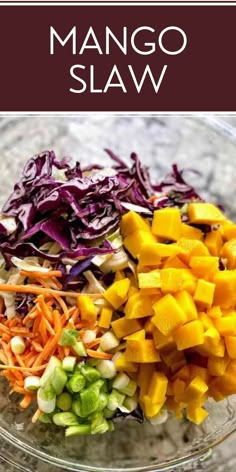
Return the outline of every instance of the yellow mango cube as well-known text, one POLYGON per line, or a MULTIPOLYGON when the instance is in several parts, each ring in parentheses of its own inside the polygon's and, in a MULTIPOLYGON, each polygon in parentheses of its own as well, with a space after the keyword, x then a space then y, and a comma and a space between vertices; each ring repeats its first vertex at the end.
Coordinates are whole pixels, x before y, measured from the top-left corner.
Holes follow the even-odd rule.
POLYGON ((208 412, 203 408, 198 406, 197 407, 193 405, 189 405, 187 408, 187 418, 192 422, 198 425, 202 423, 208 416, 208 412))
POLYGON ((164 373, 162 372, 155 371, 152 375, 148 391, 148 395, 151 399, 153 403, 160 403, 164 401, 165 400, 168 382, 168 379, 164 373))
POLYGON ((184 251, 179 254, 179 258, 185 263, 188 264, 192 256, 209 256, 209 252, 207 248, 202 241, 198 240, 186 239, 188 238, 181 237, 178 241, 178 246, 180 246, 183 250, 184 251))
POLYGON ((213 281, 215 285, 214 301, 214 305, 218 305, 218 307, 227 309, 236 304, 236 271, 234 270, 232 271, 227 270, 221 271, 215 274, 213 281))
POLYGON ((125 279, 114 282, 104 293, 103 295, 106 300, 116 309, 118 308, 126 301, 128 293, 130 286, 130 282, 129 278, 125 278, 125 279))
POLYGON ((142 399, 142 402, 144 413, 147 418, 151 418, 159 413, 164 403, 164 401, 163 401, 159 403, 153 403, 152 400, 149 395, 144 395, 142 399))
POLYGON ((202 367, 198 365, 192 364, 189 366, 190 370, 192 379, 196 377, 200 377, 207 385, 209 381, 209 374, 207 368, 202 367))
POLYGON ((210 328, 214 328, 214 321, 204 312, 199 312, 198 317, 198 319, 202 322, 204 330, 208 330, 210 328))
POLYGON ((152 233, 160 238, 177 241, 181 235, 181 227, 182 227, 180 210, 177 208, 165 208, 158 210, 154 211, 154 215, 152 225, 152 233))
POLYGON ((223 243, 222 235, 221 234, 220 230, 215 230, 208 232, 206 235, 204 243, 207 248, 212 256, 219 256, 220 254, 223 243))
POLYGON ((218 257, 208 256, 194 256, 190 258, 189 264, 192 269, 193 274, 197 277, 199 278, 203 278, 208 280, 212 278, 219 269, 219 259, 218 257))
POLYGON ((145 244, 156 243, 156 239, 152 233, 144 230, 136 230, 125 237, 123 241, 124 246, 131 255, 135 258, 139 257, 140 252, 143 245, 145 244))
POLYGON ((226 357, 222 357, 210 356, 208 359, 207 367, 208 371, 211 376, 220 376, 224 375, 225 372, 228 364, 229 363, 229 359, 226 357))
POLYGON ((138 331, 142 328, 142 324, 140 320, 132 319, 128 320, 127 318, 123 317, 121 317, 111 323, 111 326, 117 338, 121 339, 122 338, 130 334, 134 333, 138 331))
POLYGON ((125 337, 123 338, 128 341, 129 340, 144 340, 146 335, 146 333, 145 329, 140 329, 142 330, 136 331, 136 332, 129 335, 125 337))
POLYGON ((186 389, 186 382, 182 379, 178 378, 174 380, 173 385, 174 399, 177 403, 182 402, 183 402, 185 389, 186 389))
POLYGON ((202 241, 203 239, 203 234, 201 230, 190 225, 185 223, 182 223, 181 228, 181 237, 183 237, 189 239, 198 240, 202 241))
POLYGON ((180 369, 176 372, 174 378, 178 378, 186 381, 190 379, 191 372, 190 370, 190 366, 191 365, 187 364, 180 369))
POLYGON ((161 262, 161 258, 160 253, 157 246, 158 243, 155 241, 151 241, 153 242, 144 242, 140 250, 139 259, 139 263, 140 267, 151 266, 159 266, 161 262))
POLYGON ((219 208, 217 208, 214 204, 210 203, 196 202, 198 203, 192 203, 188 204, 188 206, 187 210, 190 223, 197 224, 206 224, 210 225, 219 224, 223 222, 226 218, 219 208))
POLYGON ((236 224, 233 224, 233 223, 229 221, 222 225, 221 230, 222 235, 225 240, 230 240, 236 238, 236 224))
POLYGON ((187 320, 187 316, 183 310, 171 294, 166 295, 155 303, 154 302, 153 309, 155 314, 152 318, 152 323, 158 328, 160 332, 166 336, 171 335, 174 329, 178 326, 186 322, 187 320))
POLYGON ((236 336, 225 336, 225 342, 226 348, 229 358, 234 359, 236 359, 236 336))
POLYGON ((169 344, 173 344, 173 338, 171 335, 167 336, 163 334, 157 329, 153 323, 152 324, 154 327, 153 333, 152 333, 155 346, 158 350, 163 349, 161 348, 171 345, 169 344))
POLYGON ((139 369, 137 380, 137 383, 140 389, 140 396, 147 394, 149 388, 150 380, 151 377, 157 366, 153 363, 146 363, 144 364, 140 364, 139 369))
POLYGON ((78 305, 80 312, 81 319, 93 323, 96 321, 97 317, 97 312, 95 304, 89 296, 85 294, 81 294, 78 298, 78 305))
POLYGON ((161 349, 160 353, 161 357, 162 360, 171 371, 173 373, 177 372, 178 370, 186 364, 185 354, 181 351, 177 351, 175 344, 176 343, 172 343, 172 346, 171 344, 167 345, 161 349))
POLYGON ((222 312, 219 306, 214 306, 207 310, 207 312, 208 316, 214 319, 219 318, 222 316, 222 312))
POLYGON ((149 317, 145 323, 144 327, 146 334, 151 334, 153 335, 155 329, 156 329, 150 318, 149 317))
POLYGON ((114 311, 110 308, 108 307, 103 307, 101 311, 100 318, 98 324, 99 327, 104 328, 109 328, 111 323, 113 312, 114 311))
POLYGON ((214 320, 215 327, 222 336, 231 336, 236 335, 236 315, 234 315, 229 316, 222 316, 221 318, 217 319, 214 320))
POLYGON ((155 347, 153 340, 149 340, 145 339, 146 340, 131 340, 127 341, 127 344, 125 354, 126 360, 130 362, 141 363, 147 363, 158 362, 160 361, 160 357, 158 352, 155 347))
POLYGON ((160 271, 158 270, 154 270, 146 273, 139 273, 138 276, 138 282, 139 288, 160 288, 161 286, 160 271))
POLYGON ((167 259, 166 260, 163 265, 163 268, 167 268, 184 269, 188 269, 188 266, 177 256, 173 256, 175 257, 170 257, 167 259))
POLYGON ((115 366, 117 371, 126 372, 136 373, 138 371, 138 367, 135 363, 127 361, 126 357, 124 353, 119 353, 119 355, 117 355, 115 360, 114 361, 115 366))
POLYGON ((129 234, 139 230, 150 232, 150 223, 139 214, 133 211, 129 211, 122 216, 121 221, 120 227, 121 229, 121 233, 123 237, 127 236, 129 234))
POLYGON ((184 397, 185 401, 190 402, 195 401, 199 399, 206 393, 208 389, 208 385, 207 384, 200 376, 196 376, 189 384, 186 389, 184 395, 184 397))
POLYGON ((191 321, 197 319, 198 319, 198 313, 195 304, 191 295, 185 290, 178 292, 175 294, 175 298, 178 303, 185 313, 187 317, 187 321, 191 321))
POLYGON ((227 268, 230 269, 235 269, 236 267, 236 238, 230 240, 224 244, 221 252, 221 256, 225 259, 227 259, 227 268))
POLYGON ((130 296, 125 306, 124 311, 126 318, 129 319, 141 318, 154 315, 153 314, 152 303, 151 298, 146 296, 146 297, 141 295, 139 291, 131 296, 130 296))
POLYGON ((194 295, 194 301, 204 307, 208 308, 212 306, 214 297, 215 286, 216 285, 212 283, 204 280, 205 279, 198 279, 196 289, 194 295))
POLYGON ((178 350, 182 350, 190 348, 196 346, 202 345, 204 341, 204 331, 202 323, 199 320, 195 320, 188 323, 183 326, 178 327, 175 331, 173 335, 178 350))
POLYGON ((186 269, 179 269, 169 268, 167 269, 162 269, 160 272, 161 286, 161 290, 165 293, 175 293, 184 290, 188 291, 189 293, 193 293, 195 289, 196 285, 196 279, 190 271, 186 269))

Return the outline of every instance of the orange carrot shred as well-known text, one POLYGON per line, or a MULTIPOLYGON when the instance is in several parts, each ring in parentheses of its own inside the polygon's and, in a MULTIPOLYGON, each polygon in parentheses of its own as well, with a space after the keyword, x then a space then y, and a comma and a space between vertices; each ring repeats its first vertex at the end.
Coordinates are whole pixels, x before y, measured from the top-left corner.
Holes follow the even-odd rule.
MULTIPOLYGON (((0 291, 5 292, 27 293, 37 294, 38 295, 42 294, 49 295, 57 295, 61 296, 66 297, 76 298, 80 296, 80 293, 74 292, 70 292, 45 288, 41 287, 37 285, 29 284, 25 285, 5 284, 0 284, 0 291)), ((100 294, 85 294, 87 295, 93 299, 102 298, 103 298, 103 294, 99 293, 100 294)))
POLYGON ((88 356, 93 357, 91 358, 103 359, 107 359, 107 360, 112 358, 113 355, 108 353, 101 352, 90 349, 86 349, 87 351, 88 356))
POLYGON ((24 397, 20 403, 20 407, 24 409, 28 407, 30 404, 32 400, 32 394, 31 396, 28 392, 24 397))
POLYGON ((38 408, 34 414, 31 421, 32 421, 33 424, 37 422, 40 417, 42 413, 42 411, 38 408))
POLYGON ((43 272, 35 270, 35 271, 20 270, 20 275, 26 276, 29 277, 38 277, 38 276, 43 278, 60 277, 58 278, 62 277, 62 275, 61 271, 57 270, 51 270, 47 272, 43 272))
POLYGON ((100 344, 101 338, 97 338, 93 341, 90 341, 92 342, 86 344, 85 342, 86 347, 88 347, 90 349, 100 344))

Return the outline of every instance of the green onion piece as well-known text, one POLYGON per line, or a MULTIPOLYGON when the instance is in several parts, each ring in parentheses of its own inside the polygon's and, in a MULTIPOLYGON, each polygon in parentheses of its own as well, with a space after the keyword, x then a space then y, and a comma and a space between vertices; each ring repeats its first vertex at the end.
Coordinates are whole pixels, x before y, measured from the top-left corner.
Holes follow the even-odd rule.
POLYGON ((125 372, 120 372, 114 379, 112 384, 114 389, 120 390, 126 387, 129 383, 130 379, 127 374, 123 373, 125 372))
POLYGON ((79 373, 75 373, 69 380, 68 383, 69 389, 70 389, 72 393, 76 393, 81 392, 84 388, 86 384, 86 381, 83 375, 79 373))
POLYGON ((49 388, 47 390, 40 387, 37 393, 37 400, 38 406, 42 412, 47 413, 51 413, 54 411, 56 404, 56 398, 55 393, 51 388, 51 392, 49 388))
POLYGON ((136 397, 126 397, 123 403, 123 406, 127 411, 129 413, 133 411, 137 408, 138 404, 137 399, 136 397))
POLYGON ((87 355, 87 353, 84 345, 82 341, 80 341, 73 344, 73 349, 76 354, 80 357, 86 357, 87 355))
POLYGON ((62 368, 67 372, 73 372, 74 369, 76 365, 77 360, 76 357, 70 356, 68 356, 64 358, 62 362, 62 368))
POLYGON ((99 391, 97 388, 93 388, 93 386, 83 390, 80 394, 83 416, 87 416, 93 412, 96 411, 99 405, 99 391))
POLYGON ((86 364, 82 364, 80 370, 83 375, 88 382, 92 383, 96 381, 101 378, 101 375, 99 371, 93 367, 91 366, 86 364))
POLYGON ((26 346, 25 342, 22 336, 17 336, 19 335, 15 336, 11 339, 10 344, 11 351, 15 354, 18 355, 22 354, 25 350, 26 346))
POLYGON ((52 386, 55 391, 56 395, 60 395, 62 392, 66 384, 67 380, 67 376, 65 372, 62 367, 56 367, 52 375, 50 380, 52 386))
POLYGON ((62 427, 78 425, 78 420, 76 415, 72 412, 61 412, 63 413, 58 413, 54 414, 52 419, 53 419, 54 424, 55 424, 58 426, 62 426, 62 427))
POLYGON ((109 420, 107 421, 108 425, 109 431, 113 432, 115 429, 113 422, 114 421, 109 420))
POLYGON ((64 392, 60 394, 57 399, 56 404, 59 409, 63 411, 70 411, 72 406, 72 397, 68 392, 64 392))
POLYGON ((108 403, 109 397, 109 395, 108 394, 101 392, 100 391, 99 400, 98 409, 96 410, 100 411, 104 410, 104 407, 105 409, 108 403))
POLYGON ((70 330, 69 328, 64 330, 61 337, 59 341, 59 345, 64 346, 72 346, 76 343, 79 336, 79 332, 77 330, 71 329, 70 330))
POLYGON ((101 349, 105 352, 113 349, 117 347, 120 343, 120 342, 115 335, 115 334, 110 331, 109 331, 104 334, 103 334, 101 338, 100 345, 101 349))
POLYGON ((65 429, 65 435, 66 437, 78 435, 86 435, 91 433, 91 426, 87 424, 80 424, 82 425, 75 426, 71 426, 65 429))
POLYGON ((39 416, 39 421, 43 423, 48 424, 52 423, 52 421, 49 415, 45 413, 41 413, 40 418, 39 416))
POLYGON ((128 396, 133 397, 135 394, 137 388, 137 384, 132 380, 130 380, 127 386, 119 390, 123 393, 123 394, 128 396))
MULTIPOLYGON (((80 399, 76 399, 78 400, 73 400, 72 403, 72 410, 77 416, 81 418, 82 417, 83 417, 82 407, 80 399)), ((86 414, 85 416, 87 416, 86 414)))
POLYGON ((125 398, 125 395, 114 389, 113 389, 110 395, 109 396, 107 407, 109 410, 114 411, 122 405, 125 398))
POLYGON ((49 361, 47 366, 41 378, 40 379, 40 385, 41 387, 45 387, 54 371, 56 367, 61 367, 61 362, 57 357, 53 356, 52 356, 49 361))
POLYGON ((97 364, 96 368, 98 369, 102 377, 105 378, 109 379, 115 377, 116 373, 116 370, 115 365, 112 360, 100 360, 97 364))
POLYGON ((107 422, 107 421, 102 414, 102 413, 99 412, 95 417, 92 422, 91 425, 91 434, 102 434, 108 431, 109 430, 109 426, 107 422))
POLYGON ((32 392, 37 391, 40 387, 40 377, 34 376, 28 376, 30 377, 26 377, 24 381, 24 387, 26 391, 32 392))
POLYGON ((114 411, 112 411, 107 408, 106 407, 103 411, 103 414, 106 419, 111 419, 114 415, 114 411))

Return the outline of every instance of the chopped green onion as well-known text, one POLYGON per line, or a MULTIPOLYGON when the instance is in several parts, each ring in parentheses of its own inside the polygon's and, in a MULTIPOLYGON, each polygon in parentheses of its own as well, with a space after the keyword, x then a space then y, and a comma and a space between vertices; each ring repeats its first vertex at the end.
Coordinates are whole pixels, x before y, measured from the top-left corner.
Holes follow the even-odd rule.
POLYGON ((56 404, 59 409, 63 411, 70 411, 72 406, 72 397, 68 392, 64 392, 60 394, 57 399, 56 404))
POLYGON ((55 391, 56 395, 60 395, 62 392, 67 382, 67 376, 65 372, 62 368, 63 367, 57 367, 55 368, 50 380, 52 386, 55 391))
POLYGON ((103 411, 104 417, 107 419, 111 419, 114 415, 114 411, 110 410, 107 408, 106 407, 103 411))
POLYGON ((64 330, 61 337, 59 341, 59 345, 64 346, 73 346, 76 342, 79 336, 79 332, 76 330, 68 328, 64 330))
POLYGON ((112 384, 114 389, 120 390, 126 387, 129 383, 130 379, 126 373, 120 372, 114 379, 112 384))
POLYGON ((107 407, 109 410, 114 411, 120 406, 123 404, 125 397, 125 395, 121 393, 114 389, 113 389, 110 395, 109 396, 107 407))
POLYGON ((87 344, 95 340, 96 338, 96 334, 94 330, 89 330, 89 329, 85 331, 83 335, 83 341, 86 345, 87 344))
POLYGON ((81 362, 80 366, 80 370, 83 375, 87 381, 92 383, 96 381, 101 378, 101 375, 99 371, 93 367, 87 364, 82 364, 81 362))
POLYGON ((84 389, 80 394, 82 410, 84 416, 87 416, 97 410, 97 409, 99 405, 99 391, 96 387, 94 389, 92 385, 91 387, 84 389))
POLYGON ((75 426, 71 426, 65 429, 65 435, 66 437, 78 435, 86 435, 91 433, 91 426, 88 424, 80 424, 82 425, 75 426))
POLYGON ((37 400, 38 406, 41 411, 45 413, 52 413, 54 410, 56 406, 56 397, 54 392, 54 397, 53 395, 53 391, 49 392, 51 391, 42 388, 42 387, 38 389, 37 396, 37 400))
POLYGON ((114 421, 109 420, 107 421, 108 427, 110 429, 107 429, 111 432, 113 432, 115 429, 113 422, 114 421))
POLYGON ((93 420, 91 424, 91 434, 102 434, 108 431, 109 430, 109 426, 106 419, 104 417, 101 413, 98 413, 93 420))
POLYGON ((15 336, 11 339, 10 344, 11 351, 15 354, 18 355, 22 354, 25 350, 26 346, 23 337, 19 336, 15 336))
POLYGON ((72 412, 64 412, 60 413, 55 413, 52 418, 55 425, 56 424, 58 426, 62 426, 62 427, 78 425, 78 420, 76 415, 72 412))
MULTIPOLYGON (((83 417, 82 407, 80 399, 77 399, 72 401, 72 411, 79 417, 83 417)), ((87 416, 86 414, 85 416, 87 416)))
POLYGON ((166 422, 167 418, 168 418, 168 414, 167 410, 161 410, 161 412, 151 418, 148 418, 149 422, 153 425, 158 425, 163 423, 166 422))
POLYGON ((39 421, 43 423, 48 424, 52 423, 52 420, 49 415, 45 413, 41 413, 40 418, 39 416, 39 421))
POLYGON ((115 377, 116 373, 116 369, 114 364, 112 360, 100 360, 97 364, 96 368, 98 369, 102 377, 105 378, 109 379, 115 377))
POLYGON ((101 392, 100 393, 99 398, 99 402, 97 410, 100 411, 104 410, 104 407, 105 409, 108 403, 109 398, 108 394, 101 392))
POLYGON ((123 407, 127 409, 127 413, 130 413, 136 409, 138 405, 137 398, 135 397, 126 397, 123 403, 123 407))
POLYGON ((87 355, 87 353, 84 345, 82 341, 78 342, 77 341, 74 345, 73 343, 73 349, 78 356, 81 357, 86 357, 87 355))
POLYGON ((119 345, 120 343, 120 342, 114 334, 110 331, 109 331, 104 334, 103 334, 101 338, 100 345, 101 349, 105 352, 113 349, 119 345))
POLYGON ((126 395, 132 397, 134 396, 137 388, 137 384, 132 380, 130 380, 128 384, 124 388, 120 389, 121 392, 126 395))
POLYGON ((41 378, 40 379, 40 385, 41 387, 45 387, 53 373, 56 367, 61 367, 61 362, 57 357, 53 356, 52 356, 49 361, 47 366, 41 378))
POLYGON ((85 378, 84 377, 81 373, 76 373, 69 379, 68 384, 68 385, 72 393, 76 393, 80 392, 84 389, 86 382, 85 378))
POLYGON ((76 357, 70 356, 68 356, 64 358, 62 362, 62 368, 67 372, 73 372, 74 369, 76 365, 77 360, 76 357))
POLYGON ((26 377, 24 381, 24 387, 26 391, 32 392, 37 391, 40 387, 40 377, 34 376, 28 376, 30 377, 26 377))

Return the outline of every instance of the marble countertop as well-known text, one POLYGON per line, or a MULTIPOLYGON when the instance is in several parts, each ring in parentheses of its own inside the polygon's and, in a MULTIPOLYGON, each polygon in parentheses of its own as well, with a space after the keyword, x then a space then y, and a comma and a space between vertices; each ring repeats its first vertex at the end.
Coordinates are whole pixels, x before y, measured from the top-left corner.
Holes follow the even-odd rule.
MULTIPOLYGON (((236 117, 231 116, 211 117, 202 119, 185 117, 159 117, 90 115, 89 116, 51 117, 38 116, 34 117, 8 117, 0 116, 0 173, 1 179, 0 204, 2 204, 12 185, 16 179, 25 160, 32 155, 46 149, 54 149, 59 158, 65 155, 75 156, 77 160, 99 162, 104 162, 105 155, 101 149, 110 148, 126 159, 131 151, 136 151, 147 165, 151 165, 153 177, 157 174, 159 178, 169 170, 171 163, 178 162, 180 167, 192 167, 204 172, 202 178, 192 176, 193 183, 204 196, 211 196, 211 199, 222 203, 230 216, 236 217, 236 212, 233 205, 236 191, 236 180, 233 172, 236 152, 236 117)), ((183 470, 206 470, 210 472, 233 472, 236 468, 236 456, 235 452, 236 434, 229 437, 224 443, 215 448, 211 457, 205 462, 183 470)), ((0 446, 0 472, 15 472, 18 461, 23 461, 27 470, 27 459, 16 451, 12 452, 8 447, 8 463, 2 459, 0 446)), ((62 470, 40 462, 30 460, 30 470, 37 472, 62 472, 62 470)))

